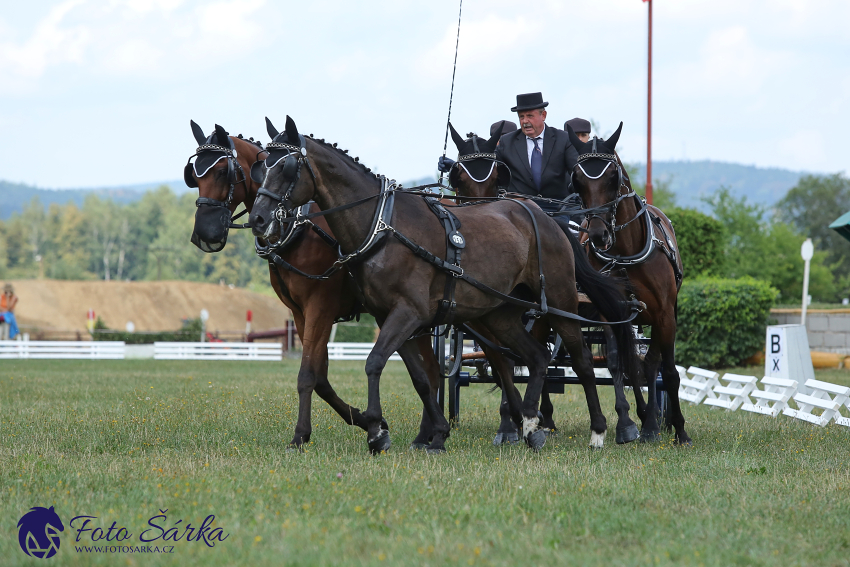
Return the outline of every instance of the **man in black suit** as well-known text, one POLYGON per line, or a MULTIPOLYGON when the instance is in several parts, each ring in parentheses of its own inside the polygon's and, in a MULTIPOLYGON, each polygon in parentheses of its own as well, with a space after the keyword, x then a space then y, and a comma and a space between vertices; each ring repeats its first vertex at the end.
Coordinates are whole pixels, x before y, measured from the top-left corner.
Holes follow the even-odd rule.
MULTIPOLYGON (((498 159, 506 163, 512 172, 511 183, 507 191, 562 201, 572 192, 570 178, 578 157, 577 151, 572 145, 566 132, 545 124, 548 102, 544 102, 541 92, 517 95, 517 105, 510 110, 517 113, 520 125, 520 130, 503 135, 496 150, 498 159)), ((561 205, 544 201, 536 201, 546 211, 558 210, 561 205)))

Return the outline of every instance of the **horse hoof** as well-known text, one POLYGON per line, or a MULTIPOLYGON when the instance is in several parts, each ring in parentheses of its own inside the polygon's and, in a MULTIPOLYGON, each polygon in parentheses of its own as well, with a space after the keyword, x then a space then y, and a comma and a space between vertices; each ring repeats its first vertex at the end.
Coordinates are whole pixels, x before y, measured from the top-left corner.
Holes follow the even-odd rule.
POLYGON ((518 444, 520 440, 518 432, 515 431, 505 434, 505 443, 512 445, 518 444))
POLYGON ((661 434, 660 430, 655 430, 653 431, 642 431, 640 435, 640 443, 653 443, 661 441, 661 434))
POLYGON ((441 446, 437 447, 433 447, 429 446, 425 449, 427 455, 439 455, 444 454, 447 452, 445 448, 441 446))
POLYGON ((291 444, 284 450, 288 454, 302 454, 306 452, 302 445, 291 444))
POLYGON ((635 441, 640 436, 639 431, 636 425, 633 423, 620 430, 619 426, 616 430, 615 440, 617 444, 626 444, 635 441))
POLYGON ((674 444, 680 446, 689 447, 693 447, 693 442, 691 438, 686 434, 681 436, 677 435, 674 440, 674 444))
POLYGON ((538 430, 526 436, 526 442, 531 449, 538 451, 545 445, 546 437, 546 433, 542 430, 538 430))
POLYGON ((548 437, 555 436, 559 433, 558 432, 557 428, 552 427, 554 428, 542 428, 542 429, 548 437))
POLYGON ((391 446, 391 439, 389 433, 385 430, 381 430, 376 438, 368 440, 369 453, 376 455, 388 451, 391 446))
POLYGON ((430 444, 426 443, 418 442, 412 442, 410 446, 411 451, 412 450, 424 450, 428 448, 430 444))
POLYGON ((591 436, 589 444, 590 449, 599 450, 603 449, 606 432, 598 433, 594 431, 591 431, 591 436))

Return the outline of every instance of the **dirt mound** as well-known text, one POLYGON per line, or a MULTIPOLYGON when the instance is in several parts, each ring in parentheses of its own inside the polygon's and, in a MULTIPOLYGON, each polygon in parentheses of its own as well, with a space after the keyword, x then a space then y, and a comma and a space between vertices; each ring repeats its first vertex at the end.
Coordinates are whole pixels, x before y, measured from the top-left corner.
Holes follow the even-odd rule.
POLYGON ((244 333, 247 309, 253 311, 253 331, 284 328, 291 316, 289 310, 278 299, 241 289, 211 284, 181 281, 129 282, 43 280, 11 281, 19 298, 16 314, 20 326, 28 328, 51 329, 85 332, 87 311, 92 308, 110 328, 123 330, 128 321, 133 321, 136 331, 163 331, 180 329, 182 318, 197 318, 202 309, 207 309, 210 315, 207 327, 209 332, 244 333))

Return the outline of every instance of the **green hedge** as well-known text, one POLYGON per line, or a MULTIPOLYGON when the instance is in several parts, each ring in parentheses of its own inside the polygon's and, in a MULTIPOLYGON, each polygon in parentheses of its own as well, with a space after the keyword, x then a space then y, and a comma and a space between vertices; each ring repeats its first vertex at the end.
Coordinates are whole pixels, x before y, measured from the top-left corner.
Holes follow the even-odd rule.
POLYGON ((763 348, 770 309, 778 295, 778 291, 766 282, 747 277, 735 280, 712 278, 685 280, 678 297, 678 325, 676 351, 676 362, 685 366, 693 365, 705 368, 726 367, 736 366, 763 348))
POLYGON ((175 331, 153 332, 137 332, 131 333, 124 331, 108 329, 99 317, 91 338, 96 341, 123 341, 127 344, 151 344, 155 342, 196 342, 200 340, 202 325, 200 318, 185 321, 182 329, 175 331))
POLYGON ((675 208, 669 210, 667 214, 673 224, 683 263, 685 277, 714 276, 720 275, 723 267, 725 241, 726 237, 724 226, 716 219, 692 209, 681 209, 675 208))

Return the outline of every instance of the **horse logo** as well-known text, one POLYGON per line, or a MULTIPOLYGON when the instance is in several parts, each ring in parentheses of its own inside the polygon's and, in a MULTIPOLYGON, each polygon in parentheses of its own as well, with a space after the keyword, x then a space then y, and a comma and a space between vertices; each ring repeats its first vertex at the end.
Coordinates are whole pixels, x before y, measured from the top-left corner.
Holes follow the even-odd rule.
POLYGON ((59 548, 61 543, 58 532, 64 531, 64 525, 52 506, 50 508, 34 507, 21 518, 17 525, 19 529, 19 543, 22 550, 28 555, 38 558, 49 558, 55 555, 59 548))

